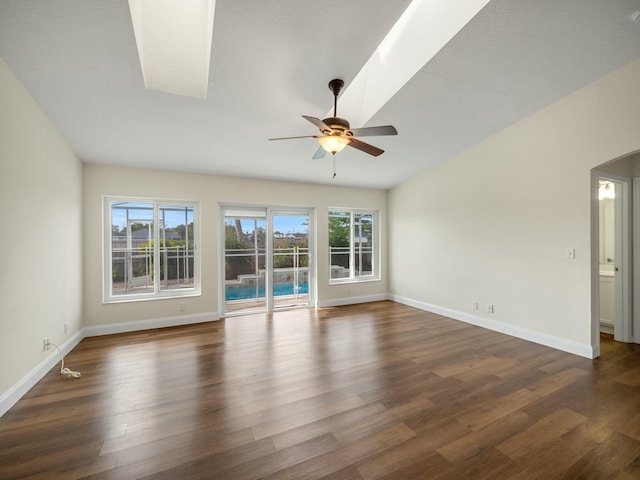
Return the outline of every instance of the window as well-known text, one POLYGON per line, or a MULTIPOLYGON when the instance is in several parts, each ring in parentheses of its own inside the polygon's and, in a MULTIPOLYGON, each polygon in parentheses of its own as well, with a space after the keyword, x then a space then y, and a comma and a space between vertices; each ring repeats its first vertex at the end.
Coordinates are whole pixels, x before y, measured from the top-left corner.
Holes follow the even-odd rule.
POLYGON ((198 202, 178 202, 143 199, 127 199, 110 197, 104 200, 105 236, 104 259, 105 263, 104 300, 107 302, 195 295, 200 294, 198 240, 198 202))
POLYGON ((331 209, 329 213, 329 247, 330 283, 337 283, 349 281, 357 281, 378 279, 376 234, 377 228, 377 212, 364 210, 338 209, 331 209))

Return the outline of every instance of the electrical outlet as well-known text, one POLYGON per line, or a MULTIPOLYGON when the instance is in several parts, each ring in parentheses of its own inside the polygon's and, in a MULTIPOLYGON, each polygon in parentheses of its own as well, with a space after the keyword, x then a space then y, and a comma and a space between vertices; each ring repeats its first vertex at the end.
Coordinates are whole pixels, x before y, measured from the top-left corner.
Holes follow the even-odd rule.
POLYGON ((490 313, 494 313, 494 305, 492 304, 488 304, 487 307, 487 312, 490 313))
POLYGON ((50 337, 45 337, 43 340, 43 351, 47 351, 49 349, 50 341, 51 343, 50 337))
POLYGON ((473 310, 478 310, 479 308, 479 303, 478 301, 474 301, 473 300, 472 305, 473 310))
POLYGON ((186 310, 186 306, 185 303, 180 303, 179 306, 179 311, 184 311, 186 310))

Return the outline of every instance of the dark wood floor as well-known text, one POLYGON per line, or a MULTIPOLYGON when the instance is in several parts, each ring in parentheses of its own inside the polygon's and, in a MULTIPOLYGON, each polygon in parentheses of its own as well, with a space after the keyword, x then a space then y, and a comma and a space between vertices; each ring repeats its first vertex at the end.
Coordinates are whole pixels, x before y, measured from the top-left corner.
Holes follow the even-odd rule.
POLYGON ((238 317, 200 325, 84 339, 67 358, 67 365, 83 373, 78 381, 60 376, 54 369, 0 420, 0 478, 122 479, 145 478, 174 479, 212 478, 217 479, 547 479, 564 478, 623 479, 640 478, 640 346, 616 343, 604 336, 601 359, 592 361, 390 302, 379 302, 364 305, 238 317))

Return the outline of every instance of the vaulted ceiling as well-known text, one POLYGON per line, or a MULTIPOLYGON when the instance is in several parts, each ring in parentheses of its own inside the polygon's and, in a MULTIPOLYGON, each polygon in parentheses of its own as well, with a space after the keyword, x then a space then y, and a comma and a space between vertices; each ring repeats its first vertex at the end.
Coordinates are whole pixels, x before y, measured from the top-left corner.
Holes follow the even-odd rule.
POLYGON ((348 86, 407 7, 411 0, 302 1, 298 0, 217 0, 207 101, 145 90, 127 0, 1 0, 0 5, 0 55, 83 162, 260 178, 381 188, 389 188, 442 161, 640 56, 640 0, 492 0, 371 118, 367 125, 394 124, 400 133, 394 137, 367 137, 367 141, 386 150, 379 158, 348 148, 337 156, 338 176, 333 180, 330 154, 320 161, 310 159, 318 146, 313 138, 269 143, 269 137, 315 134, 317 130, 300 115, 324 117, 333 105, 327 83, 333 78, 342 78, 348 86))

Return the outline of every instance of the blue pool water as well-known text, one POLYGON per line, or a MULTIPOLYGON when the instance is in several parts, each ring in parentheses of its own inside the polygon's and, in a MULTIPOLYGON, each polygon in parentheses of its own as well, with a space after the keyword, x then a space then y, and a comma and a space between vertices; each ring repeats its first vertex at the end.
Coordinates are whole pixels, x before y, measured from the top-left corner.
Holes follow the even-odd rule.
MULTIPOLYGON (((256 287, 227 287, 225 290, 225 300, 243 300, 256 298, 256 287)), ((274 296, 294 295, 294 284, 278 284, 274 286, 274 296)), ((305 282, 298 285, 298 294, 308 294, 308 283, 305 282)), ((265 297, 265 290, 264 286, 260 286, 258 290, 258 297, 265 297)))

